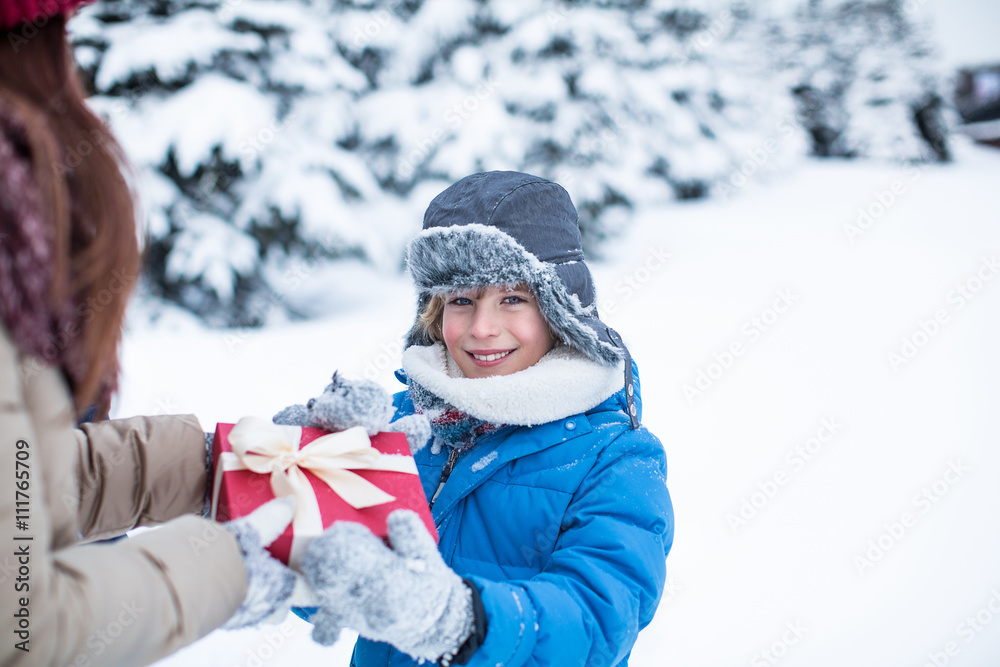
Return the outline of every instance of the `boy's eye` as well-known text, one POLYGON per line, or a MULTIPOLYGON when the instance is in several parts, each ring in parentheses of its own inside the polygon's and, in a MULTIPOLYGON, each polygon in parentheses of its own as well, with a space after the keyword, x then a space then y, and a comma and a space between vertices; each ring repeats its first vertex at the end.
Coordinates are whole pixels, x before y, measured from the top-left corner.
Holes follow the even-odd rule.
POLYGON ((511 295, 504 298, 503 301, 504 303, 513 304, 519 304, 526 303, 530 300, 526 297, 521 295, 511 295))

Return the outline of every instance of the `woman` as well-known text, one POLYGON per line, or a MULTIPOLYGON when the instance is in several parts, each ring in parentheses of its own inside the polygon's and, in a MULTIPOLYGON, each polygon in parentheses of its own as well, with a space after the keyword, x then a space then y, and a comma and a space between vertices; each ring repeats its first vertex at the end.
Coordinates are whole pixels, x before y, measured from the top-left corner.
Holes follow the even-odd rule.
POLYGON ((0 538, 0 599, 3 612, 0 665, 147 665, 221 626, 241 627, 284 612, 296 578, 262 549, 288 526, 292 509, 277 500, 247 518, 221 526, 198 516, 204 505, 207 466, 204 431, 194 416, 143 417, 75 426, 78 416, 94 404, 105 415, 117 383, 119 343, 126 302, 138 274, 140 263, 132 195, 122 174, 123 158, 116 141, 84 104, 66 36, 65 21, 81 0, 0 0, 0 538), (119 534, 137 525, 168 522, 161 529, 112 544, 85 545, 81 542, 119 534))

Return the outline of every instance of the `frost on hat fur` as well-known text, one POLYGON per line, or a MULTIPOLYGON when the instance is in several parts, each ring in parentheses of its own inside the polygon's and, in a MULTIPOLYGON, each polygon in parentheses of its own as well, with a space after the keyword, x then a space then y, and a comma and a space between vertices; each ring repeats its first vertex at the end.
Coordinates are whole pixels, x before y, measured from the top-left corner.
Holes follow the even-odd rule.
POLYGON ((625 354, 612 338, 610 329, 598 318, 592 277, 583 257, 576 210, 564 188, 550 181, 518 172, 490 172, 468 176, 447 189, 432 201, 424 217, 424 229, 409 245, 407 264, 419 292, 418 320, 408 334, 405 346, 429 345, 433 342, 419 324, 419 314, 423 312, 433 295, 486 286, 526 284, 534 294, 544 318, 562 342, 602 365, 616 365, 625 354))

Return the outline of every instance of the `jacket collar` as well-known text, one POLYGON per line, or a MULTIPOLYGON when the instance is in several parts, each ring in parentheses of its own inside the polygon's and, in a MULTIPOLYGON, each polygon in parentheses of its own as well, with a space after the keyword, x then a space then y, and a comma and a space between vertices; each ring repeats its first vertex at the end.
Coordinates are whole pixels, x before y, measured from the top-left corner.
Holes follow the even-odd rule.
POLYGON ((439 342, 429 346, 412 346, 403 351, 402 364, 406 376, 461 411, 490 423, 529 426, 544 424, 586 412, 610 398, 622 388, 623 361, 614 366, 602 365, 565 346, 556 347, 530 368, 509 375, 475 379, 463 377, 443 344, 439 342))

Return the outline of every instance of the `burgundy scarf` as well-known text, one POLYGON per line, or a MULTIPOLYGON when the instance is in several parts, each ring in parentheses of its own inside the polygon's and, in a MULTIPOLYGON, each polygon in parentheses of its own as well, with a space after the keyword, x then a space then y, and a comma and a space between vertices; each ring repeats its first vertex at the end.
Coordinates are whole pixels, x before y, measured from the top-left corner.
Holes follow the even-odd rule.
POLYGON ((444 446, 463 452, 472 448, 480 437, 501 428, 503 424, 495 424, 474 417, 456 408, 443 399, 409 378, 410 395, 417 412, 428 417, 433 434, 432 453, 438 454, 444 446))

